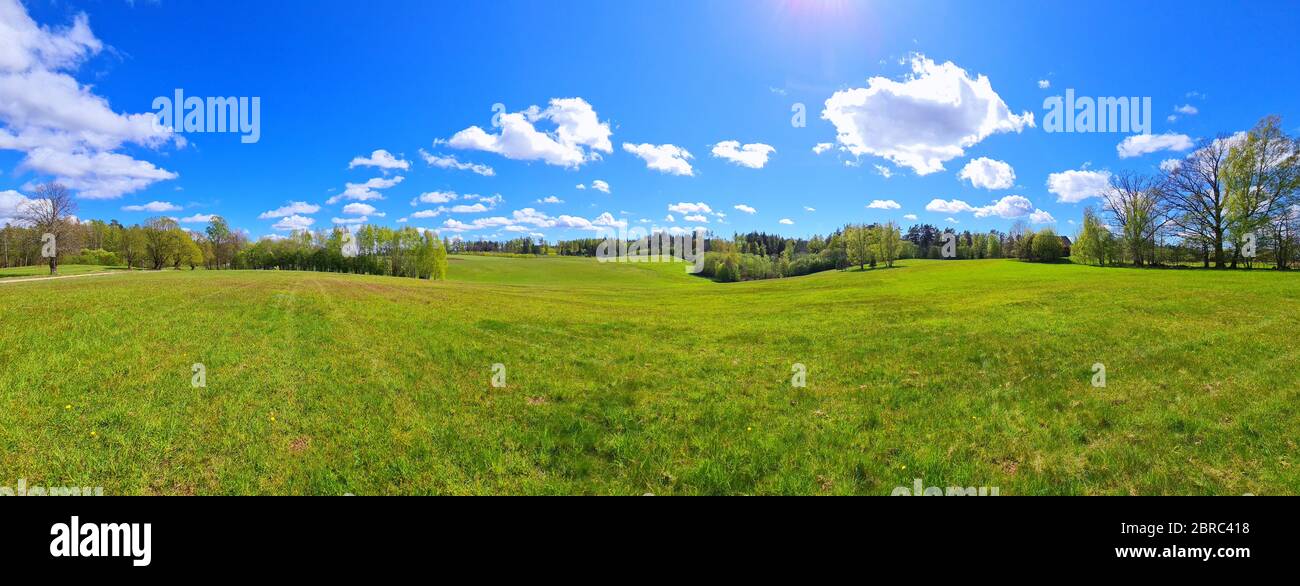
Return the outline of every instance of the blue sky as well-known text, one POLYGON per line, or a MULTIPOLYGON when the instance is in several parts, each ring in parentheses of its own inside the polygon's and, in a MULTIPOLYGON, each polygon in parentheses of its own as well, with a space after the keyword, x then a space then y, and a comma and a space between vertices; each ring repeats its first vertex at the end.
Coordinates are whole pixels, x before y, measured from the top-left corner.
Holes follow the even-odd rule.
POLYGON ((335 219, 428 228, 470 239, 542 235, 549 240, 593 235, 602 226, 709 227, 720 234, 761 229, 802 236, 828 233, 844 223, 891 220, 976 230, 1005 229, 1018 218, 1070 233, 1107 171, 1156 171, 1163 161, 1180 158, 1196 140, 1248 129, 1263 115, 1280 114, 1288 131, 1300 130, 1300 77, 1295 74, 1300 6, 1296 2, 1227 4, 1156 2, 865 2, 797 0, 714 2, 197 2, 0 0, 0 20, 12 33, 0 36, 0 195, 0 215, 39 180, 60 179, 80 192, 79 216, 135 223, 159 214, 196 220, 218 213, 254 237, 287 233, 294 225, 329 228, 335 219), (179 88, 188 96, 257 96, 261 101, 259 142, 244 145, 236 134, 172 134, 139 126, 156 98, 179 88), (1118 148, 1128 133, 1049 133, 1043 129, 1044 100, 1071 89, 1080 96, 1150 96, 1152 135, 1118 148), (429 165, 422 152, 492 169, 493 175, 429 165), (403 169, 349 164, 381 149, 408 165, 403 169), (491 125, 498 102, 517 123, 508 132, 491 125), (632 151, 662 154, 688 150, 689 160, 645 159, 632 151), (791 124, 795 104, 806 108, 806 126, 791 124), (751 151, 727 158, 729 140, 751 151), (388 188, 346 190, 374 179, 388 188), (152 201, 171 205, 140 211, 152 201))

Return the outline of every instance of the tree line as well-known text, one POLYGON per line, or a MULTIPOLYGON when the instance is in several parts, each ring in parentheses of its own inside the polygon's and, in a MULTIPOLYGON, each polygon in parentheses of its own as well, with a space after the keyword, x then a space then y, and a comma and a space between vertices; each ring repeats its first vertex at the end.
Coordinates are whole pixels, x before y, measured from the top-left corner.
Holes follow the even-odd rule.
POLYGON ((1203 140, 1186 157, 1166 163, 1158 174, 1125 171, 1112 175, 1102 196, 1101 211, 1087 209, 1075 244, 1076 256, 1083 262, 1100 265, 1160 266, 1190 262, 1218 269, 1253 267, 1258 264, 1285 270, 1295 265, 1300 244, 1300 140, 1283 132, 1280 117, 1268 116, 1258 122, 1250 131, 1203 140))
POLYGON ((18 209, 19 225, 7 224, 0 229, 0 267, 28 266, 48 263, 52 275, 60 264, 85 264, 157 270, 172 268, 309 270, 409 277, 425 279, 445 279, 447 272, 447 245, 433 233, 410 228, 394 229, 369 225, 360 226, 354 234, 341 227, 313 232, 301 231, 284 238, 263 239, 251 244, 241 231, 232 230, 224 218, 213 215, 202 232, 183 229, 175 219, 161 216, 149 218, 141 224, 128 226, 114 220, 107 222, 99 220, 79 221, 75 218, 76 204, 69 190, 57 183, 38 185, 32 198, 18 209), (52 234, 54 245, 47 248, 45 234, 52 234), (52 248, 55 254, 47 257, 46 252, 52 248))

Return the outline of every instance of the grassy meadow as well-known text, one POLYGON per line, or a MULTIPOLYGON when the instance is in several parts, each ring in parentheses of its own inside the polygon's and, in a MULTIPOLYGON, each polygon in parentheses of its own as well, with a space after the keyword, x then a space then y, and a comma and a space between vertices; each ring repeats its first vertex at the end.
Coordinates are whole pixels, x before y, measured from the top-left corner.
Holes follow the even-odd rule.
POLYGON ((0 485, 103 486, 105 494, 889 494, 896 486, 997 486, 1002 494, 1294 494, 1300 491, 1300 393, 1295 336, 1300 330, 1300 274, 1099 268, 1009 261, 903 261, 894 269, 821 273, 792 279, 719 284, 685 274, 682 265, 600 264, 591 259, 452 256, 449 281, 274 271, 165 271, 4 285, 0 296, 0 485), (807 387, 791 386, 794 363, 807 367, 807 387), (1107 386, 1093 388, 1093 363, 1106 365, 1107 386), (206 388, 191 387, 194 363, 206 367, 206 388), (506 387, 491 387, 494 362, 506 367, 506 387))

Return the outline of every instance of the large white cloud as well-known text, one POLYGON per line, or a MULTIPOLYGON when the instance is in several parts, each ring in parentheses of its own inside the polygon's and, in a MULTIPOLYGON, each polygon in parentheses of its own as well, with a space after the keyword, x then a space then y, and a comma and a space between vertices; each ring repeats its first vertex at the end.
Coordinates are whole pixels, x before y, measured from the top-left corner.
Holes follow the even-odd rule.
POLYGON ((750 168, 759 169, 763 168, 766 164, 770 155, 775 152, 775 148, 769 145, 761 143, 754 143, 741 145, 740 141, 729 140, 717 143, 712 150, 713 156, 726 159, 738 165, 750 168))
POLYGON ((972 186, 989 190, 1006 189, 1014 186, 1016 177, 1012 166, 1005 162, 984 157, 970 160, 959 173, 958 178, 970 182, 972 186))
POLYGON ((92 34, 85 14, 77 14, 69 27, 58 29, 38 26, 18 0, 0 0, 0 149, 21 151, 27 154, 19 166, 53 178, 87 198, 115 198, 144 188, 156 182, 176 178, 176 174, 114 151, 128 142, 153 149, 179 138, 158 123, 153 113, 118 114, 107 101, 73 78, 69 71, 103 50, 103 44, 92 34))
POLYGON ((870 155, 882 157, 922 175, 944 170, 944 162, 964 155, 965 149, 978 143, 994 133, 1017 132, 1034 125, 1034 115, 1028 111, 1015 115, 992 87, 988 78, 983 75, 973 78, 963 69, 951 62, 938 64, 922 55, 912 57, 912 74, 900 82, 879 76, 868 79, 868 87, 837 91, 826 101, 822 116, 836 127, 838 143, 855 156, 870 155))
POLYGON ((1158 135, 1146 134, 1133 135, 1125 138, 1117 147, 1117 151, 1120 158, 1129 158, 1141 156, 1147 154, 1166 150, 1175 151, 1185 151, 1193 147, 1193 142, 1189 136, 1183 134, 1167 133, 1158 135))
POLYGON ((79 196, 89 199, 110 199, 145 188, 154 182, 176 178, 177 174, 161 169, 146 161, 141 161, 119 153, 99 151, 95 152, 80 151, 68 152, 41 147, 29 151, 21 166, 57 177, 57 181, 77 192, 79 196))
POLYGON ((495 118, 500 127, 499 133, 490 133, 477 126, 472 126, 457 133, 444 142, 453 148, 492 152, 510 159, 528 161, 539 160, 551 165, 566 167, 577 167, 587 162, 599 159, 601 152, 612 153, 611 134, 608 122, 601 122, 591 105, 581 98, 557 98, 550 101, 549 107, 544 110, 534 106, 520 112, 501 113, 495 118), (554 126, 551 131, 538 130, 537 123, 546 122, 554 126))
POLYGON ((1092 197, 1100 197, 1109 185, 1111 174, 1106 171, 1076 170, 1069 170, 1050 174, 1047 183, 1048 191, 1056 195, 1058 202, 1069 203, 1076 203, 1092 197))
POLYGON ((872 209, 880 209, 884 210, 901 209, 901 205, 897 202, 893 200, 874 200, 865 207, 872 209))
POLYGON ((693 158, 690 152, 683 148, 671 144, 655 145, 647 143, 638 144, 624 143, 622 149, 639 157, 645 161, 649 169, 680 176, 693 176, 693 168, 687 160, 693 158))

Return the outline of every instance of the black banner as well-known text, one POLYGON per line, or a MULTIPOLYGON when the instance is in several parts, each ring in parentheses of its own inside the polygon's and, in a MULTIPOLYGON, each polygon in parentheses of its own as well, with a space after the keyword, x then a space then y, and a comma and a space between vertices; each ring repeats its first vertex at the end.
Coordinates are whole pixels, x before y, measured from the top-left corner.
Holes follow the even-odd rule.
POLYGON ((773 499, 379 498, 357 497, 301 498, 44 498, 0 499, 0 511, 6 519, 0 550, 6 568, 157 576, 192 576, 194 567, 212 575, 243 575, 263 568, 315 572, 347 568, 426 568, 431 559, 454 567, 500 557, 515 566, 585 563, 581 560, 634 560, 663 570, 725 550, 770 565, 833 567, 875 563, 954 573, 1015 569, 1025 565, 1063 565, 1073 574, 1124 576, 1129 571, 1195 575, 1281 567, 1294 558, 1296 514, 1275 498, 943 498, 773 499))

